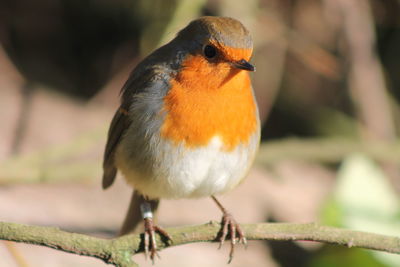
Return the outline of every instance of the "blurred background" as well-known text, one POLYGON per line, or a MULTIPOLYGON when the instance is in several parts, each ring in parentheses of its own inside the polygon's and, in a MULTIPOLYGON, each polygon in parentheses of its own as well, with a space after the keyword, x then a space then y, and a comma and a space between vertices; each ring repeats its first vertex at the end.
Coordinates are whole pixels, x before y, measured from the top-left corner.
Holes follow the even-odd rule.
MULTIPOLYGON (((192 0, 54 0, 1 0, 0 8, 0 220, 5 221, 59 227, 65 230, 109 238, 116 234, 128 206, 130 190, 121 179, 106 192, 101 189, 101 164, 108 126, 119 101, 119 91, 134 66, 154 49, 168 41, 191 20, 202 15, 222 15, 237 18, 251 31, 255 44, 253 62, 258 69, 252 77, 263 124, 263 142, 255 164, 247 180, 232 192, 220 198, 240 223, 270 222, 318 222, 329 225, 400 236, 400 105, 400 0, 192 0)), ((237 246, 236 256, 230 266, 276 266, 289 267, 346 266, 381 267, 400 266, 400 256, 357 249, 332 246, 309 242, 271 242, 251 241, 247 250, 237 246)), ((101 261, 29 245, 0 242, 0 266, 105 266, 101 261)), ((166 227, 203 223, 220 219, 220 210, 208 199, 195 200, 161 201, 159 223, 166 227)), ((184 245, 163 250, 156 266, 225 266, 228 259, 228 244, 219 251, 215 243, 184 245)), ((136 255, 134 259, 143 266, 151 266, 142 255, 136 255)))

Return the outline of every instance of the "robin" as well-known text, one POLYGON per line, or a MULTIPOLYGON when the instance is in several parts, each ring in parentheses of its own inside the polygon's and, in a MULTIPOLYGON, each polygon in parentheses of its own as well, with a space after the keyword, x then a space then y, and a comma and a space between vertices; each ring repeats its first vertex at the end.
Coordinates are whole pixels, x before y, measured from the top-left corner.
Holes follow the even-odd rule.
POLYGON ((133 232, 142 220, 144 221, 144 245, 146 257, 150 251, 150 258, 154 260, 157 248, 155 237, 155 231, 170 240, 168 233, 153 222, 153 214, 156 210, 161 198, 170 199, 212 197, 223 213, 219 240, 221 245, 227 237, 231 237, 230 261, 233 256, 234 246, 237 241, 246 244, 245 235, 233 217, 214 196, 231 190, 245 178, 252 163, 259 145, 260 133, 260 122, 249 75, 255 68, 249 63, 252 53, 252 39, 247 29, 237 20, 225 17, 202 17, 193 21, 180 31, 172 41, 156 50, 141 62, 133 71, 121 91, 121 103, 112 120, 105 150, 103 168, 103 188, 108 188, 114 181, 118 170, 122 173, 128 184, 134 188, 129 209, 120 233, 121 235, 133 232))

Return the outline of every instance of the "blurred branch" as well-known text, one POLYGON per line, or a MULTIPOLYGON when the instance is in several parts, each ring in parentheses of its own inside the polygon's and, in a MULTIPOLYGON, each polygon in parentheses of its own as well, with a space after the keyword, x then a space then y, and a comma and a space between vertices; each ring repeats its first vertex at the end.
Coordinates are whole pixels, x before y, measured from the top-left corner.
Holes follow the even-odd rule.
POLYGON ((329 79, 337 81, 341 79, 341 67, 337 57, 331 52, 313 40, 304 36, 303 34, 288 26, 281 20, 277 16, 274 12, 264 11, 265 16, 262 25, 270 25, 271 31, 275 31, 276 35, 273 40, 277 40, 286 43, 290 52, 297 56, 297 58, 303 62, 303 64, 313 71, 329 79))
POLYGON ((343 15, 343 29, 349 51, 350 63, 350 72, 349 87, 352 94, 353 100, 357 106, 359 115, 361 120, 365 124, 368 131, 367 136, 380 140, 392 141, 395 137, 395 131, 393 115, 391 109, 384 78, 382 67, 375 51, 375 42, 376 44, 375 30, 369 2, 366 0, 342 0, 335 1, 343 15))
POLYGON ((14 260, 16 265, 19 267, 28 267, 30 266, 26 261, 18 249, 16 248, 15 243, 14 243, 7 241, 3 241, 4 244, 6 248, 7 249, 14 260))
POLYGON ((298 139, 289 139, 265 143, 261 145, 258 155, 256 159, 256 163, 265 164, 272 164, 284 160, 295 160, 310 161, 326 163, 337 163, 339 162, 348 155, 356 153, 361 153, 379 161, 384 161, 396 163, 400 163, 400 142, 385 143, 381 142, 366 142, 343 139, 298 139))
MULTIPOLYGON (((101 168, 100 164, 101 160, 98 156, 91 158, 80 159, 79 155, 87 154, 99 144, 100 140, 104 140, 104 130, 96 130, 85 135, 75 140, 71 143, 34 153, 28 156, 21 156, 10 159, 0 163, 0 184, 32 183, 70 181, 81 181, 94 180, 99 178, 101 174, 101 168)), ((311 161, 323 163, 338 163, 348 155, 355 153, 361 153, 378 161, 400 163, 400 142, 382 143, 384 142, 363 142, 359 140, 341 139, 330 138, 322 139, 296 139, 285 139, 263 143, 256 158, 256 163, 263 164, 274 164, 280 161, 287 160, 292 160, 311 161)))
POLYGON ((206 0, 198 0, 186 1, 180 0, 172 1, 154 0, 150 1, 146 0, 142 0, 141 5, 145 11, 146 17, 146 21, 141 40, 140 50, 142 55, 147 55, 158 46, 165 43, 173 38, 177 31, 182 28, 194 18, 200 16, 202 7, 206 4, 206 0))
MULTIPOLYGON (((137 266, 131 259, 131 255, 143 252, 142 247, 141 235, 128 235, 109 240, 105 239, 92 237, 85 235, 66 232, 52 227, 31 226, 20 224, 0 222, 0 239, 44 246, 70 253, 98 258, 109 264, 122 267, 137 266)), ((247 224, 242 226, 248 240, 307 241, 314 241, 332 244, 363 248, 400 254, 400 238, 370 233, 324 226, 313 223, 305 224, 275 223, 261 223, 259 224, 247 224)), ((216 242, 217 237, 220 229, 220 224, 216 222, 211 222, 207 224, 191 226, 185 226, 177 228, 169 228, 168 231, 173 241, 172 245, 167 245, 163 243, 161 239, 157 237, 160 250, 169 246, 176 246, 190 243, 201 242, 216 242)))
MULTIPOLYGON (((383 69, 375 50, 376 41, 374 20, 372 14, 369 0, 325 0, 333 13, 335 12, 341 14, 335 18, 341 19, 341 23, 333 23, 337 25, 341 25, 348 50, 348 54, 350 61, 349 85, 350 92, 358 114, 359 120, 366 126, 361 128, 363 136, 368 140, 377 140, 383 142, 391 142, 396 139, 395 120, 385 82, 383 69)), ((382 160, 382 165, 391 181, 398 193, 400 193, 400 171, 398 167, 382 160)))
MULTIPOLYGON (((285 25, 280 16, 266 15, 264 16, 258 16, 260 21, 256 24, 258 27, 253 26, 251 32, 255 32, 253 33, 256 48, 252 59, 257 67, 257 71, 263 75, 254 75, 253 84, 258 105, 260 118, 262 123, 266 121, 276 100, 282 86, 289 43, 286 37, 288 29, 285 25)), ((268 14, 268 12, 264 12, 263 13, 268 14)))
POLYGON ((100 153, 97 151, 100 143, 105 142, 106 127, 101 127, 98 129, 94 129, 83 134, 70 142, 55 146, 49 146, 35 152, 22 155, 16 155, 6 160, 0 162, 0 184, 49 182, 66 181, 79 181, 100 177, 101 165, 100 153), (94 157, 87 157, 93 153, 94 157))
POLYGON ((27 124, 28 126, 29 117, 32 111, 32 104, 34 87, 31 82, 27 81, 25 85, 21 89, 21 99, 18 117, 16 126, 14 131, 14 135, 11 146, 10 155, 16 155, 20 152, 20 148, 24 140, 26 132, 27 124))
POLYGON ((176 7, 166 27, 164 32, 161 37, 159 43, 156 45, 158 46, 162 45, 174 38, 177 32, 188 24, 193 18, 198 17, 201 13, 202 9, 206 3, 206 0, 201 0, 183 1, 181 0, 176 2, 176 7))
MULTIPOLYGON (((274 9, 265 8, 262 12, 258 19, 258 27, 253 27, 252 31, 254 37, 256 48, 253 58, 258 70, 263 75, 255 75, 253 82, 256 93, 259 109, 261 121, 264 122, 268 116, 282 86, 282 80, 285 74, 287 54, 292 54, 308 68, 313 71, 331 80, 336 81, 342 79, 341 67, 336 56, 319 44, 311 39, 306 37, 301 33, 290 27, 285 23, 285 19, 274 9)), ((252 12, 254 9, 251 4, 252 12)), ((228 1, 225 1, 229 6, 228 1)))

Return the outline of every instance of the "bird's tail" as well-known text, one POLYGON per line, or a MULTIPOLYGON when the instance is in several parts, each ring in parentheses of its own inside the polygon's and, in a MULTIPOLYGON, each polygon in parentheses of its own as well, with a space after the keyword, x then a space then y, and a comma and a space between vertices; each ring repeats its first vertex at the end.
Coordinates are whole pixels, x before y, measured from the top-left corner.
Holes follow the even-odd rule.
POLYGON ((120 230, 119 235, 120 236, 131 233, 138 233, 143 232, 143 224, 140 223, 143 221, 140 206, 143 202, 147 202, 151 204, 152 211, 154 216, 157 210, 159 204, 159 200, 147 200, 144 196, 137 192, 138 191, 133 190, 129 207, 122 226, 120 230))

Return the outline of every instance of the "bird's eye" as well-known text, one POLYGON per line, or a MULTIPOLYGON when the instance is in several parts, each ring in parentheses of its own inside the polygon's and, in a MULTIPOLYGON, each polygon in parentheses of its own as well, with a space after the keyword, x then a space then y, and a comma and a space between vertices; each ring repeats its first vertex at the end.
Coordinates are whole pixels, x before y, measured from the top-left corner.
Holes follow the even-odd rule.
POLYGON ((217 54, 217 51, 215 47, 211 45, 205 45, 203 49, 203 52, 206 58, 210 59, 214 58, 217 54))

